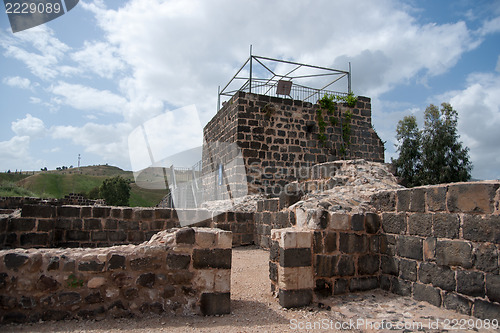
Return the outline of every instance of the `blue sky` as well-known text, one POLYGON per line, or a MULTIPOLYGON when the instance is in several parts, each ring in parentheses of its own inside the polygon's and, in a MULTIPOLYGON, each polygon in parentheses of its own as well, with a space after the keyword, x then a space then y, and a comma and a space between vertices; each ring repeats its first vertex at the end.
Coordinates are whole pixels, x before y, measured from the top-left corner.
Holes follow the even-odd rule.
MULTIPOLYGON (((249 45, 253 45, 254 54, 343 69, 351 62, 353 71, 352 89, 356 94, 371 97, 374 127, 386 144, 386 160, 396 156, 394 147, 396 123, 406 115, 415 114, 421 123, 423 111, 430 104, 451 103, 459 114, 459 133, 464 144, 468 146, 474 167, 473 177, 480 179, 500 179, 500 1, 473 0, 437 1, 423 0, 266 1, 205 0, 173 1, 145 0, 82 0, 71 12, 43 25, 13 35, 5 12, 0 15, 0 108, 2 115, 0 126, 0 170, 38 170, 43 167, 76 166, 81 153, 83 165, 108 164, 131 170, 127 137, 139 125, 167 111, 190 105, 195 106, 203 125, 216 113, 217 86, 225 84, 247 58, 249 45)), ((190 135, 180 138, 168 144, 189 147, 190 135)))

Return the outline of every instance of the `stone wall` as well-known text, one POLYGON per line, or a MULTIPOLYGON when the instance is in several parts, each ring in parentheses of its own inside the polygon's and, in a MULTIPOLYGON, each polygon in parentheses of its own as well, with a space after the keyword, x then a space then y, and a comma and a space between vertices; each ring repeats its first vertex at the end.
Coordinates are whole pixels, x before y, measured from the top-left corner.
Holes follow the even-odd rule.
POLYGON ((230 313, 231 233, 218 229, 196 228, 184 228, 156 234, 151 240, 140 245, 117 246, 98 249, 17 249, 0 251, 0 322, 35 322, 41 320, 59 320, 73 318, 91 318, 140 316, 145 313, 164 313, 213 315, 230 313))
POLYGON ((273 289, 279 297, 280 304, 285 307, 303 306, 309 304, 312 300, 351 292, 371 290, 379 287, 380 259, 379 249, 380 231, 380 221, 376 213, 358 214, 330 213, 326 212, 320 218, 323 222, 318 230, 312 230, 293 228, 272 230, 272 237, 270 253, 270 276, 273 289), (296 288, 294 284, 299 283, 296 288))
POLYGON ((56 206, 48 204, 41 204, 35 205, 25 204, 21 211, 21 216, 13 215, 6 215, 0 216, 0 249, 16 248, 49 247, 101 247, 125 244, 138 244, 148 240, 155 234, 160 231, 181 226, 177 215, 184 212, 195 213, 205 216, 212 216, 206 220, 195 224, 193 226, 219 228, 233 232, 233 246, 248 245, 253 243, 254 235, 254 219, 252 213, 246 213, 195 211, 155 208, 140 208, 89 206, 56 206))
POLYGON ((379 193, 373 197, 373 204, 379 209, 383 232, 380 241, 381 267, 380 287, 401 295, 405 295, 466 314, 481 318, 500 319, 500 278, 499 274, 500 258, 500 189, 500 182, 479 182, 477 183, 462 183, 424 187, 379 193))
MULTIPOLYGON (((204 129, 204 137, 208 143, 217 142, 237 143, 242 152, 245 163, 247 179, 250 193, 263 192, 277 197, 285 185, 291 181, 299 179, 302 168, 308 168, 318 163, 341 159, 341 131, 340 126, 327 125, 325 131, 327 138, 325 145, 318 139, 319 129, 317 122, 318 105, 295 100, 238 92, 219 111, 204 129)), ((356 106, 352 109, 345 105, 338 105, 337 112, 345 113, 348 109, 352 110, 350 145, 348 146, 346 158, 362 158, 366 160, 384 162, 384 145, 371 126, 371 104, 369 98, 359 97, 356 106)), ((234 151, 222 148, 223 149, 212 149, 212 154, 207 154, 204 148, 203 173, 214 172, 220 163, 226 163, 234 157, 234 151)), ((205 184, 209 189, 211 184, 205 184)))

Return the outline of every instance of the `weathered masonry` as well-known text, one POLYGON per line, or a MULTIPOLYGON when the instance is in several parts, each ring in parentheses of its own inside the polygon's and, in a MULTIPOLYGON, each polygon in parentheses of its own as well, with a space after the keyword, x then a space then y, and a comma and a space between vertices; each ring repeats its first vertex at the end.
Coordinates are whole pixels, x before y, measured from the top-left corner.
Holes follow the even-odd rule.
MULTIPOLYGON (((320 133, 317 117, 319 105, 301 101, 238 91, 219 111, 204 129, 204 137, 207 142, 237 143, 242 152, 246 169, 246 179, 251 194, 260 192, 276 196, 280 193, 285 185, 291 181, 309 177, 307 171, 315 164, 337 160, 342 158, 353 159, 362 159, 378 162, 384 162, 384 145, 372 126, 371 117, 371 100, 366 97, 359 97, 355 106, 351 108, 344 104, 339 104, 335 116, 344 115, 347 111, 352 112, 350 142, 346 147, 346 154, 342 156, 342 127, 327 124, 325 130, 326 139, 323 143, 318 137, 320 133)), ((204 151, 203 162, 203 173, 216 172, 220 165, 228 164, 234 157, 234 150, 224 149, 225 145, 220 149, 213 148, 211 156, 204 151)), ((210 183, 204 185, 210 188, 210 183)))

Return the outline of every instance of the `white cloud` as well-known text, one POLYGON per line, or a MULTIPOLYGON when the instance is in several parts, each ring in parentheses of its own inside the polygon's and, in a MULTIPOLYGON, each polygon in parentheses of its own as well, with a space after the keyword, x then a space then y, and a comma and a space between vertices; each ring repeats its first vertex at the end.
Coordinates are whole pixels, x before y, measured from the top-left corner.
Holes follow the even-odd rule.
POLYGON ((17 76, 13 76, 15 77, 7 77, 2 80, 3 83, 10 86, 19 88, 24 89, 31 89, 31 82, 28 78, 24 78, 17 76))
POLYGON ((85 41, 83 49, 72 54, 70 58, 79 63, 79 66, 105 78, 111 79, 116 72, 124 69, 125 65, 117 54, 117 49, 107 43, 101 42, 92 42, 85 41))
POLYGON ((471 159, 474 165, 473 177, 482 179, 487 178, 493 178, 500 179, 500 157, 498 145, 500 140, 500 96, 497 92, 500 91, 500 75, 496 74, 490 74, 476 73, 469 76, 467 82, 467 86, 464 90, 452 91, 438 97, 442 100, 448 101, 459 112, 459 122, 458 129, 464 144, 470 148, 470 153, 471 159))
POLYGON ((16 59, 22 62, 26 65, 33 75, 45 80, 53 79, 60 74, 67 75, 75 73, 79 71, 69 66, 60 66, 60 63, 64 56, 71 48, 54 37, 54 31, 44 24, 36 27, 17 33, 13 37, 2 35, 0 41, 0 45, 5 49, 4 56, 16 59))
POLYGON ((26 164, 31 162, 31 158, 29 156, 29 150, 30 138, 27 136, 13 136, 10 140, 6 141, 0 141, 0 165, 5 166, 10 166, 14 167, 18 166, 19 168, 24 167, 26 168, 26 164))
POLYGON ((24 137, 24 136, 31 137, 39 137, 44 135, 46 131, 45 126, 42 120, 38 118, 34 117, 30 114, 26 114, 25 118, 12 122, 11 129, 15 132, 17 136, 24 137))
POLYGON ((88 123, 81 127, 71 126, 53 126, 50 131, 53 139, 58 139, 69 140, 76 145, 83 146, 86 152, 92 153, 103 158, 104 160, 122 165, 128 165, 129 163, 127 144, 127 137, 133 128, 125 123, 111 124, 107 125, 92 123, 88 123))
POLYGON ((77 84, 72 84, 61 81, 57 84, 49 89, 54 94, 61 97, 57 97, 52 101, 60 105, 62 104, 67 105, 79 110, 84 110, 99 111, 113 113, 122 113, 127 103, 126 99, 107 90, 98 90, 90 87, 77 84))

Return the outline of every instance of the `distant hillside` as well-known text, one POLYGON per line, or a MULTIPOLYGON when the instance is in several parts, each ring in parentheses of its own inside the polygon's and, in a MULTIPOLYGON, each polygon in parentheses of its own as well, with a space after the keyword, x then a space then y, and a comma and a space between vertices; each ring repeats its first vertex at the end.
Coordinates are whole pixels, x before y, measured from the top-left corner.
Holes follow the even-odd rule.
POLYGON ((0 185, 0 195, 9 196, 19 195, 21 193, 31 193, 39 197, 61 198, 70 193, 87 193, 92 189, 101 185, 105 179, 116 176, 120 176, 131 181, 131 188, 130 207, 139 206, 148 207, 155 206, 167 194, 167 190, 149 190, 138 187, 134 182, 133 173, 130 171, 126 171, 114 166, 101 165, 97 166, 88 166, 79 168, 74 168, 63 170, 53 170, 37 172, 33 175, 6 173, 0 173, 0 182, 5 186, 0 185), (17 189, 13 188, 14 183, 20 188, 17 189))

